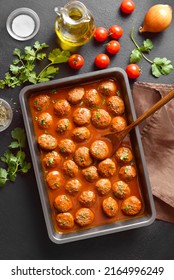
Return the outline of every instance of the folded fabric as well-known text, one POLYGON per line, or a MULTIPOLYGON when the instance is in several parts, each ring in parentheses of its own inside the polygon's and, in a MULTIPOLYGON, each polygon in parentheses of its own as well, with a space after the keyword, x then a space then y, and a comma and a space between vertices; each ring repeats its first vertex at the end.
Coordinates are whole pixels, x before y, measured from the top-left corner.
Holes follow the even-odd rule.
MULTIPOLYGON (((157 214, 157 218, 163 220, 174 223, 174 98, 147 119, 140 125, 140 129, 149 176, 154 197, 157 214)), ((135 82, 133 86, 133 98, 137 117, 153 105, 171 90, 174 89, 174 85, 164 84, 158 84, 139 82, 135 82)))

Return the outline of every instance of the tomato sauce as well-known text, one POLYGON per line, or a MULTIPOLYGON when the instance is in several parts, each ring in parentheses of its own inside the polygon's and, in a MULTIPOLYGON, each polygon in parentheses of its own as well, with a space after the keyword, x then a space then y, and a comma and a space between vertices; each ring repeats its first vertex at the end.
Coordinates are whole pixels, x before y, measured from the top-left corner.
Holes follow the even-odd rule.
MULTIPOLYGON (((103 225, 124 220, 131 219, 144 214, 144 204, 142 198, 138 176, 138 173, 135 178, 128 182, 131 192, 131 196, 136 196, 141 201, 142 205, 141 211, 135 216, 129 216, 124 214, 120 208, 122 203, 122 200, 116 198, 111 190, 106 196, 99 195, 95 187, 96 181, 91 183, 86 180, 82 173, 82 168, 79 167, 78 176, 74 179, 79 179, 82 185, 81 191, 73 196, 67 193, 64 187, 54 190, 50 189, 45 182, 45 188, 46 186, 52 213, 52 219, 56 232, 61 232, 66 233, 103 225), (68 230, 59 227, 56 221, 56 216, 58 213, 53 204, 55 199, 58 195, 65 194, 71 198, 73 205, 72 209, 69 211, 74 217, 77 210, 83 207, 78 200, 81 192, 86 190, 92 190, 96 195, 96 203, 90 208, 93 212, 95 216, 93 223, 90 226, 82 228, 74 222, 74 227, 68 230), (102 209, 102 203, 105 198, 111 196, 118 202, 119 209, 116 215, 112 218, 107 216, 102 209)), ((75 105, 71 105, 71 111, 67 118, 69 119, 72 125, 72 130, 65 132, 65 134, 58 133, 55 129, 56 124, 60 118, 54 113, 54 109, 53 107, 56 101, 60 99, 67 99, 68 91, 73 88, 57 88, 54 90, 38 92, 31 95, 29 99, 29 103, 35 134, 36 141, 41 134, 46 133, 50 134, 59 141, 66 138, 72 140, 72 131, 77 125, 73 122, 72 115, 75 109, 81 107, 90 109, 84 103, 83 101, 75 105), (50 96, 50 104, 44 111, 50 113, 53 118, 53 124, 50 128, 45 130, 38 125, 38 117, 43 111, 37 111, 33 104, 35 97, 44 94, 50 96)), ((102 140, 106 142, 111 153, 112 149, 112 145, 109 141, 101 136, 111 132, 109 127, 102 129, 95 128, 91 122, 87 127, 90 130, 91 134, 90 138, 80 143, 75 142, 76 148, 83 146, 88 147, 96 140, 102 140)), ((46 167, 42 161, 47 152, 39 147, 40 155, 40 160, 42 164, 44 180, 48 172, 53 170, 57 170, 62 173, 64 184, 71 178, 69 178, 63 174, 62 169, 63 162, 68 159, 73 159, 73 155, 64 156, 59 152, 58 148, 54 149, 61 155, 61 160, 58 166, 54 167, 46 167)), ((117 163, 114 155, 112 159, 115 163, 117 167, 116 173, 112 176, 108 178, 112 184, 116 181, 120 180, 118 172, 121 164, 117 163)), ((97 89, 100 81, 79 85, 84 87, 85 91, 91 89, 97 89)), ((99 107, 107 111, 106 101, 108 97, 102 96, 102 101, 99 107)), ((118 82, 114 81, 117 87, 117 94, 123 99, 121 89, 118 82)), ((127 137, 122 144, 131 148, 131 143, 129 137, 127 137)), ((94 160, 93 165, 97 166, 99 161, 94 160)), ((134 158, 132 164, 136 167, 134 158)), ((97 108, 90 108, 91 111, 97 108)), ((109 115, 113 118, 112 114, 109 115)))

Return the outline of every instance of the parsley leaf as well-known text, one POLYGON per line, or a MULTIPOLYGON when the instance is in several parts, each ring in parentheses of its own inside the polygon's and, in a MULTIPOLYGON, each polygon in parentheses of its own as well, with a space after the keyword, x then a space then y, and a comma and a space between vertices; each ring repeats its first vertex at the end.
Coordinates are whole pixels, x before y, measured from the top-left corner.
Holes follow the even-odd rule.
POLYGON ((47 81, 54 78, 54 76, 58 73, 59 69, 58 67, 54 67, 53 65, 61 63, 66 63, 71 54, 67 51, 63 51, 58 48, 54 49, 48 55, 42 50, 49 47, 46 43, 40 44, 37 40, 33 46, 26 46, 23 51, 17 48, 14 49, 13 54, 17 58, 13 60, 9 67, 9 72, 5 73, 4 79, 0 80, 0 88, 3 89, 7 86, 13 88, 16 86, 20 86, 27 82, 34 84, 47 81), (35 71, 37 61, 42 61, 47 58, 50 62, 38 75, 35 71))
POLYGON ((12 182, 16 181, 17 173, 21 172, 22 173, 27 173, 31 167, 31 163, 27 162, 26 159, 26 155, 24 151, 23 152, 23 148, 25 148, 26 136, 24 130, 24 129, 19 128, 15 128, 11 133, 11 134, 13 140, 9 146, 9 148, 0 158, 2 162, 6 164, 6 169, 4 168, 0 168, 0 186, 4 186, 9 179, 12 182), (16 153, 12 153, 11 149, 18 149, 16 153))
POLYGON ((140 61, 143 58, 148 62, 151 64, 152 71, 152 75, 157 78, 161 76, 162 75, 166 75, 170 74, 173 70, 174 69, 172 63, 171 65, 171 61, 164 57, 165 58, 156 58, 152 61, 146 57, 144 53, 146 52, 149 53, 153 48, 153 44, 151 40, 150 39, 146 39, 141 46, 138 45, 134 38, 133 31, 134 33, 134 28, 132 28, 131 34, 130 36, 133 42, 136 47, 134 50, 132 50, 130 57, 130 63, 136 63, 140 61))

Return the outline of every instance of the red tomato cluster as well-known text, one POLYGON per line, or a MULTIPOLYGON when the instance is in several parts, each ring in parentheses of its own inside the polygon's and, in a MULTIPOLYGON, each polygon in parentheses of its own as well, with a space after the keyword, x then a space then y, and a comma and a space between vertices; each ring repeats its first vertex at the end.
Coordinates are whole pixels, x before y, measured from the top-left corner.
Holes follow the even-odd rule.
MULTIPOLYGON (((117 25, 111 25, 108 31, 105 27, 97 27, 94 33, 94 37, 96 41, 101 42, 105 42, 108 38, 112 38, 111 39, 105 46, 105 50, 109 55, 113 55, 117 54, 120 50, 121 47, 119 42, 118 41, 122 36, 124 31, 123 30, 121 26, 117 25)), ((104 53, 100 53, 95 57, 94 61, 95 65, 100 69, 107 68, 110 63, 110 59, 108 55, 104 53)), ((69 58, 68 62, 71 68, 79 70, 84 64, 84 59, 81 55, 77 54, 74 54, 69 58)), ((125 70, 127 74, 130 79, 135 79, 139 77, 141 72, 139 67, 135 64, 128 64, 125 70)), ((131 14, 135 9, 135 5, 133 1, 131 0, 123 0, 120 5, 120 9, 123 13, 127 14, 131 14)))

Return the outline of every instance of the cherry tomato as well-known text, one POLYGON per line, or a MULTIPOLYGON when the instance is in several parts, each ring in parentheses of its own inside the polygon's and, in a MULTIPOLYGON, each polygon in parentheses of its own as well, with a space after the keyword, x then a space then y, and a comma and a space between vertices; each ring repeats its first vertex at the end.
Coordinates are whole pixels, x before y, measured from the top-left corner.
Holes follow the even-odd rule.
POLYGON ((97 27, 99 28, 96 28, 94 33, 94 37, 97 41, 101 42, 105 41, 108 37, 108 30, 107 32, 106 28, 102 27, 97 27))
POLYGON ((110 54, 115 54, 119 52, 120 48, 120 43, 119 42, 115 40, 111 40, 108 44, 107 42, 106 49, 110 54))
POLYGON ((129 14, 133 12, 135 8, 135 3, 131 0, 123 0, 120 6, 121 11, 126 14, 129 14))
POLYGON ((79 54, 74 54, 70 56, 68 60, 68 63, 70 67, 77 70, 81 68, 82 68, 82 67, 84 64, 84 58, 79 54))
POLYGON ((110 63, 110 58, 105 54, 101 53, 99 54, 95 57, 95 61, 94 61, 96 66, 101 69, 104 68, 106 68, 110 63))
POLYGON ((136 64, 131 64, 127 65, 127 66, 125 70, 127 74, 130 79, 135 79, 139 77, 141 73, 141 71, 138 65, 136 64))
POLYGON ((116 25, 112 25, 109 29, 109 34, 113 39, 117 39, 121 38, 121 37, 123 34, 123 30, 120 26, 116 25))

